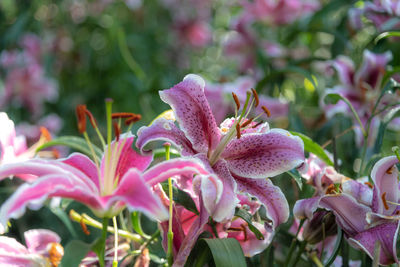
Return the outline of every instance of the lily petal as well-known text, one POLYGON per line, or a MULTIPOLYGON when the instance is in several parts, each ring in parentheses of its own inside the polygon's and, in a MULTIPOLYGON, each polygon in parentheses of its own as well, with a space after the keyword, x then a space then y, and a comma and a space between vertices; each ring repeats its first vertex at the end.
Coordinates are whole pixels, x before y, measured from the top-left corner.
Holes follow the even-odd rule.
POLYGON ((240 177, 235 177, 238 186, 238 190, 249 194, 257 198, 265 207, 267 211, 267 216, 272 220, 274 229, 279 225, 287 221, 289 217, 289 206, 287 201, 283 193, 280 188, 276 186, 268 179, 251 179, 240 177))
POLYGON ((207 175, 209 173, 204 166, 200 160, 195 158, 179 158, 166 161, 162 162, 154 166, 143 173, 143 180, 151 186, 153 186, 160 182, 167 180, 167 179, 176 175, 187 175, 202 174, 207 175))
POLYGON ((374 195, 372 207, 373 211, 377 213, 388 215, 392 215, 397 206, 389 203, 386 203, 390 209, 386 210, 382 199, 382 195, 386 192, 385 199, 388 201, 397 203, 399 198, 398 178, 399 172, 395 164, 397 164, 398 160, 396 156, 390 156, 380 159, 374 166, 371 173, 371 177, 374 182, 374 195))
POLYGON ((98 170, 94 162, 85 155, 80 153, 72 153, 68 158, 61 160, 61 162, 69 165, 83 172, 95 184, 97 188, 100 188, 99 183, 98 174, 98 170))
POLYGON ((354 197, 358 202, 368 206, 371 206, 372 201, 373 197, 373 193, 371 189, 366 185, 361 183, 354 180, 347 180, 342 183, 342 192, 350 195, 354 197))
POLYGON ((291 135, 289 132, 281 129, 271 129, 268 133, 258 134, 245 134, 239 139, 232 140, 221 155, 228 163, 228 167, 233 174, 243 177, 250 178, 257 178, 261 179, 269 177, 275 176, 298 166, 304 162, 304 146, 302 141, 299 137, 291 135))
POLYGON ((167 220, 169 216, 167 210, 166 210, 158 196, 154 194, 141 176, 140 172, 136 169, 130 169, 122 178, 118 186, 112 196, 107 199, 106 209, 110 209, 115 202, 120 201, 126 204, 127 208, 131 211, 137 210, 143 212, 151 218, 161 221, 167 220))
POLYGON ((29 230, 25 232, 24 233, 25 242, 30 253, 38 253, 43 255, 47 252, 47 248, 48 244, 53 243, 59 243, 61 242, 61 238, 54 232, 46 229, 32 229, 34 230, 29 230))
POLYGON ((327 195, 322 197, 320 201, 320 207, 333 211, 336 217, 337 222, 348 235, 353 236, 360 232, 364 231, 367 226, 366 218, 366 214, 372 210, 368 207, 358 203, 355 198, 349 195, 343 194, 339 194, 337 195, 327 195))
POLYGON ((169 142, 174 146, 178 148, 183 156, 194 155, 195 153, 190 142, 186 137, 184 132, 178 128, 172 120, 168 120, 164 118, 159 118, 154 121, 150 126, 144 126, 139 129, 137 133, 138 135, 136 145, 140 150, 142 152, 151 152, 148 150, 144 150, 145 146, 152 141, 165 141, 169 142))
POLYGON ((383 265, 387 265, 395 263, 398 263, 396 248, 397 237, 399 228, 399 221, 395 221, 397 222, 384 223, 375 227, 371 228, 360 233, 353 237, 349 238, 349 242, 353 247, 359 248, 363 250, 373 259, 375 242, 379 241, 381 245, 379 264, 383 265))
POLYGON ((7 222, 11 218, 16 219, 23 215, 27 207, 36 210, 42 206, 46 199, 54 197, 63 197, 73 199, 82 203, 93 209, 93 211, 102 210, 103 206, 101 201, 98 196, 97 192, 94 192, 88 187, 73 176, 69 175, 51 174, 42 177, 32 184, 22 184, 17 190, 2 206, 0 210, 0 233, 4 232, 7 222))
POLYGON ((354 84, 355 67, 351 59, 347 57, 343 56, 339 56, 333 63, 334 68, 337 70, 339 78, 343 84, 353 86, 354 84))
POLYGON ((184 78, 182 82, 169 89, 161 91, 160 96, 163 101, 170 105, 174 112, 181 129, 184 131, 186 136, 190 141, 197 152, 207 153, 209 149, 214 149, 217 145, 220 139, 220 133, 208 102, 205 96, 204 91, 205 82, 199 75, 189 74, 184 78))
POLYGON ((293 209, 293 213, 296 219, 303 219, 307 218, 311 220, 315 211, 317 210, 321 196, 317 196, 311 198, 298 200, 295 204, 293 209))

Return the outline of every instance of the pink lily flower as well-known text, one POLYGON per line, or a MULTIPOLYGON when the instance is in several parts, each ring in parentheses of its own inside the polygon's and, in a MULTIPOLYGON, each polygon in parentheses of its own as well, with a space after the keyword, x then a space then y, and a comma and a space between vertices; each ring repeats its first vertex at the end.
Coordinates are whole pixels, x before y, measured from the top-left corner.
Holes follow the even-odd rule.
POLYGON ((389 156, 378 161, 373 168, 371 173, 371 177, 374 183, 373 190, 366 185, 353 180, 349 180, 342 184, 343 193, 333 194, 323 196, 320 201, 320 207, 334 212, 337 222, 346 234, 349 242, 353 247, 364 250, 373 259, 375 242, 379 241, 381 245, 379 264, 386 265, 399 262, 397 257, 396 248, 397 237, 399 228, 400 211, 399 202, 400 193, 398 177, 399 173, 395 164, 399 162, 396 156, 389 156))
MULTIPOLYGON (((258 198, 261 203, 265 206, 274 227, 286 221, 289 215, 289 209, 287 201, 281 190, 272 183, 267 177, 275 176, 298 166, 303 162, 304 158, 303 144, 300 138, 293 136, 287 131, 280 129, 270 129, 267 123, 258 124, 249 120, 240 118, 228 119, 223 128, 218 128, 210 107, 204 92, 205 83, 203 79, 196 75, 191 74, 186 76, 182 82, 169 89, 160 92, 161 99, 170 105, 173 110, 180 129, 175 125, 174 121, 163 118, 157 119, 151 126, 139 128, 136 146, 142 151, 149 142, 156 140, 166 140, 178 148, 183 156, 195 156, 201 159, 208 168, 216 174, 223 184, 223 191, 220 197, 205 207, 217 222, 229 220, 233 217, 235 207, 238 202, 236 195, 237 191, 245 192, 258 198)), ((208 189, 205 185, 201 191, 205 203, 209 203, 207 199, 208 189)))
MULTIPOLYGON (((357 71, 353 62, 348 58, 344 56, 339 57, 332 63, 337 71, 342 84, 326 91, 326 94, 331 93, 337 93, 348 99, 356 110, 365 129, 368 120, 371 117, 373 109, 381 92, 381 84, 387 63, 392 59, 391 53, 387 52, 383 54, 375 54, 365 49, 363 56, 363 62, 357 71)), ((330 118, 339 113, 348 114, 352 114, 345 102, 341 101, 334 105, 327 105, 323 103, 323 96, 321 103, 327 117, 330 118)), ((373 144, 375 140, 380 120, 377 115, 371 122, 370 132, 369 145, 373 144)), ((392 94, 386 94, 382 99, 378 107, 377 111, 389 104, 395 104, 398 99, 392 94)), ((358 124, 354 119, 356 127, 355 130, 357 144, 361 146, 363 141, 363 135, 358 124)))
POLYGON ((55 160, 32 159, 21 164, 9 164, 0 166, 0 178, 4 178, 10 175, 29 173, 38 177, 34 183, 22 185, 3 205, 0 210, 0 224, 3 232, 9 218, 19 218, 24 212, 27 207, 34 209, 40 208, 46 199, 56 197, 70 198, 86 205, 99 217, 111 217, 117 215, 125 206, 130 210, 139 210, 152 218, 162 221, 168 219, 168 212, 162 205, 158 197, 154 196, 151 187, 164 180, 175 175, 181 175, 206 174, 207 172, 199 161, 195 159, 176 159, 158 164, 147 170, 153 156, 142 156, 136 153, 131 147, 134 139, 132 135, 126 134, 106 147, 100 164, 96 161, 94 162, 84 155, 79 153, 73 153, 67 158, 55 160))
POLYGON ((23 245, 13 238, 4 236, 0 236, 0 262, 1 266, 9 267, 16 266, 27 266, 31 267, 38 266, 58 266, 64 253, 63 247, 60 244, 60 237, 55 233, 49 230, 41 229, 37 229, 33 230, 25 231, 24 235, 26 246, 23 245))

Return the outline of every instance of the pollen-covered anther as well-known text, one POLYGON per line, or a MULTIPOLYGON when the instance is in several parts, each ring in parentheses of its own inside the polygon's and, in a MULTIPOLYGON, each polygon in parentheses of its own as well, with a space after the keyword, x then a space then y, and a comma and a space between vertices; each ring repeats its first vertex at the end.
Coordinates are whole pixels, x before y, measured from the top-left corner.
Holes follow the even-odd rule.
POLYGON ((259 98, 257 93, 255 89, 253 87, 251 90, 254 98, 255 100, 255 106, 256 108, 259 104, 259 98))
POLYGON ((235 102, 237 110, 241 109, 240 108, 240 102, 236 94, 232 92, 232 96, 235 102))
POLYGON ((244 236, 244 241, 247 241, 248 240, 248 236, 246 226, 248 225, 244 224, 241 224, 241 226, 244 236))
POLYGON ((119 139, 121 132, 120 126, 117 124, 119 123, 113 122, 113 126, 116 138, 117 143, 119 140, 119 139))
POLYGON ((45 138, 46 141, 50 141, 52 138, 50 133, 47 128, 46 128, 42 126, 40 128, 41 136, 45 138))
POLYGON ((78 122, 78 129, 81 134, 85 132, 86 132, 86 117, 85 113, 86 109, 86 105, 78 105, 76 108, 76 114, 78 122))
POLYGON ((80 225, 82 229, 82 230, 86 235, 90 235, 90 232, 87 227, 84 221, 83 216, 80 221, 80 225))
POLYGON ((388 210, 389 208, 389 207, 386 200, 386 192, 384 192, 381 197, 383 204, 385 209, 388 210))
POLYGON ((393 166, 391 167, 386 170, 386 174, 392 174, 393 172, 393 166))
POLYGON ((243 123, 243 124, 239 127, 244 128, 250 124, 254 119, 255 118, 251 118, 249 119, 243 123))
POLYGON ((59 151, 55 148, 52 149, 53 156, 55 159, 59 159, 60 157, 61 156, 59 151))
POLYGON ((373 189, 373 185, 369 182, 364 182, 364 184, 371 188, 372 189, 373 189))
POLYGON ((337 193, 337 189, 335 185, 336 184, 330 184, 326 190, 326 194, 335 194, 337 193))
POLYGON ((241 136, 240 129, 241 128, 238 122, 236 125, 236 131, 237 139, 240 139, 241 136))
POLYGON ((263 106, 261 107, 264 112, 266 113, 267 117, 270 117, 271 115, 271 113, 267 107, 263 106))
POLYGON ((125 124, 128 125, 135 123, 141 120, 141 118, 142 118, 140 114, 133 114, 131 118, 130 116, 130 118, 126 119, 125 124))
POLYGON ((61 244, 52 242, 54 243, 49 243, 49 247, 48 251, 49 255, 49 260, 51 264, 53 267, 57 267, 60 263, 64 254, 64 250, 61 244))

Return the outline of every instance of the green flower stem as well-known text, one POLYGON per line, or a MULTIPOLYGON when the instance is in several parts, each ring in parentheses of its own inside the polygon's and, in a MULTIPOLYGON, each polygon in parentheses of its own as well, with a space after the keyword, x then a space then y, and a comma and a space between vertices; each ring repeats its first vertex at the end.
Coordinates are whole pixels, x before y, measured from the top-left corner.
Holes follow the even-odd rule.
POLYGON ((114 267, 118 267, 118 229, 116 217, 115 215, 112 219, 113 223, 114 231, 114 257, 112 265, 114 267))
POLYGON ((381 250, 381 244, 379 240, 377 240, 374 245, 374 253, 372 265, 373 267, 377 267, 379 266, 379 262, 381 250))
POLYGON ((299 247, 298 252, 292 266, 294 267, 297 266, 298 261, 300 260, 301 256, 304 251, 306 247, 307 243, 308 242, 305 241, 301 242, 299 247))
POLYGON ((100 241, 101 242, 100 247, 100 251, 98 255, 99 259, 100 266, 103 267, 105 266, 105 246, 107 235, 108 221, 110 220, 107 218, 103 218, 102 229, 102 233, 100 241))
POLYGON ((287 267, 289 264, 297 242, 297 237, 299 233, 301 228, 305 221, 303 218, 300 222, 298 229, 295 236, 292 241, 289 250, 287 258, 286 256, 286 262, 285 260, 284 266, 287 267))
MULTIPOLYGON (((174 235, 172 229, 173 209, 173 196, 172 179, 168 178, 169 199, 170 200, 169 205, 169 220, 167 237, 168 239, 167 258, 169 267, 170 266, 172 266, 173 262, 173 237, 174 235)), ((165 149, 166 159, 168 161, 170 158, 170 144, 166 144, 164 145, 165 149)))
MULTIPOLYGON (((71 219, 74 221, 79 223, 82 222, 87 225, 100 229, 102 229, 102 224, 89 216, 85 214, 81 215, 74 211, 75 210, 70 210, 69 214, 71 219)), ((141 243, 144 241, 140 235, 131 233, 127 231, 122 230, 118 229, 118 235, 125 238, 129 239, 135 242, 141 243)), ((114 228, 110 226, 108 228, 107 226, 107 231, 111 233, 114 233, 114 228)))

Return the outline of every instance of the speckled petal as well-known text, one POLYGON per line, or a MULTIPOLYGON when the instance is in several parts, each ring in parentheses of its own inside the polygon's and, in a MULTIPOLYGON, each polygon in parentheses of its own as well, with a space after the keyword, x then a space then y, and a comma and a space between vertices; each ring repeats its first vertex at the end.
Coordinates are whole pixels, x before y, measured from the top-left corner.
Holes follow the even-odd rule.
POLYGON ((279 225, 287 221, 289 217, 289 206, 287 201, 283 193, 280 188, 276 186, 268 179, 251 179, 239 177, 235 177, 239 191, 247 193, 257 198, 265 207, 267 211, 267 216, 272 220, 274 229, 279 225))
POLYGON ((172 120, 168 120, 164 118, 159 118, 154 121, 150 126, 144 126, 139 129, 137 133, 138 135, 136 145, 140 150, 142 152, 151 152, 151 150, 144 150, 145 146, 153 141, 163 141, 170 142, 174 146, 178 148, 183 156, 191 155, 196 154, 192 147, 192 145, 185 135, 184 132, 179 129, 172 120))
POLYGON ((191 141, 194 149, 198 152, 207 153, 209 149, 214 149, 217 145, 220 139, 220 133, 208 102, 205 96, 204 91, 205 82, 201 77, 193 74, 190 74, 185 77, 183 81, 170 89, 161 91, 160 94, 162 100, 171 106, 181 129, 185 132, 186 137, 191 141))
POLYGON ((369 206, 371 206, 373 194, 372 189, 366 185, 357 181, 353 180, 346 180, 346 181, 342 183, 342 190, 343 192, 352 196, 360 203, 369 206))
POLYGON ((396 250, 396 245, 398 233, 399 225, 399 221, 394 221, 396 222, 385 223, 374 227, 364 231, 350 238, 349 237, 349 242, 353 247, 359 248, 363 250, 373 259, 375 242, 379 240, 381 247, 379 264, 383 265, 387 265, 399 262, 398 261, 396 250))
POLYGON ((304 162, 304 148, 302 140, 298 137, 292 135, 287 131, 280 129, 272 129, 268 133, 258 134, 245 134, 239 139, 235 139, 230 142, 220 156, 227 161, 229 170, 234 174, 242 177, 251 178, 265 178, 275 176, 298 166, 304 162))

